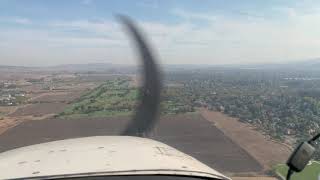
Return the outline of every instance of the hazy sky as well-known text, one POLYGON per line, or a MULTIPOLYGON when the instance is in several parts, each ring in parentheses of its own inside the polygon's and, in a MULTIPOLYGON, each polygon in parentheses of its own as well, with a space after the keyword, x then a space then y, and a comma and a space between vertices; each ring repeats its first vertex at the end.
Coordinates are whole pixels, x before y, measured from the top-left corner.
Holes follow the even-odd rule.
POLYGON ((120 64, 132 64, 136 62, 135 54, 128 38, 124 33, 122 26, 115 21, 114 14, 120 13, 128 15, 135 19, 148 35, 161 59, 161 63, 170 64, 216 64, 280 62, 320 57, 320 0, 307 1, 297 0, 232 0, 142 0, 138 1, 128 0, 35 0, 0 0, 0 64, 11 65, 47 65, 85 63, 99 63, 108 62, 120 64))

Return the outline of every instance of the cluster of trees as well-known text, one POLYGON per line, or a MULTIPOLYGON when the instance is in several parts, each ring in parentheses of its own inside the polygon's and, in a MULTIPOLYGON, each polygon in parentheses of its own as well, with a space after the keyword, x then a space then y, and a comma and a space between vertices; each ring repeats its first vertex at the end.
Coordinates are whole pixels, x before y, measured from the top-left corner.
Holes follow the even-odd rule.
POLYGON ((186 91, 185 92, 183 86, 172 86, 170 87, 166 86, 163 91, 162 96, 161 113, 164 114, 175 114, 180 113, 191 112, 195 111, 195 108, 194 107, 191 98, 190 100, 186 91))

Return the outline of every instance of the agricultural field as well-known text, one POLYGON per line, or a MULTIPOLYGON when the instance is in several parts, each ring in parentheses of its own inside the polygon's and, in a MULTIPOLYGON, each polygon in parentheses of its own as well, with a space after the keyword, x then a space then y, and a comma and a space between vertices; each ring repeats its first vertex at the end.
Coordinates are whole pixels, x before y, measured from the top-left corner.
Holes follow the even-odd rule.
MULTIPOLYGON (((206 120, 198 113, 184 113, 186 114, 165 115, 161 116, 150 138, 158 140, 189 154, 210 166, 225 173, 229 173, 233 175, 239 173, 259 173, 262 168, 257 161, 238 145, 226 136, 221 131, 206 120)), ((131 119, 127 116, 112 117, 81 117, 74 120, 65 117, 65 119, 57 118, 52 118, 39 121, 28 121, 24 122, 4 133, 0 137, 0 152, 19 147, 51 141, 79 137, 113 135, 119 135, 131 119)))
MULTIPOLYGON (((33 70, 29 70, 26 72, 7 72, 5 76, 0 76, 0 134, 24 121, 45 119, 56 115, 64 111, 67 106, 87 92, 95 88, 102 83, 99 78, 98 80, 91 76, 91 82, 87 81, 81 77, 90 77, 88 74, 76 74, 72 72, 57 72, 53 71, 43 72, 33 70)), ((109 80, 111 76, 103 75, 109 80)))
POLYGON ((55 92, 43 93, 40 95, 28 101, 31 103, 47 103, 56 102, 69 103, 76 99, 76 98, 80 97, 83 92, 81 91, 71 91, 67 92, 55 92))
POLYGON ((5 117, 9 114, 15 111, 17 108, 13 106, 0 106, 0 119, 5 117))
POLYGON ((263 166, 265 171, 271 170, 274 165, 280 163, 286 162, 292 150, 289 146, 283 143, 276 141, 272 140, 267 136, 258 131, 252 126, 250 124, 241 122, 236 118, 231 117, 224 114, 220 112, 214 111, 210 111, 202 107, 200 110, 202 117, 211 122, 223 132, 227 136, 244 149, 251 155, 263 166))
MULTIPOLYGON (((302 172, 293 174, 291 178, 293 180, 318 180, 320 176, 320 162, 318 161, 311 161, 302 172)), ((282 179, 285 180, 285 178, 287 174, 288 167, 284 164, 280 164, 276 166, 275 166, 274 170, 277 175, 282 179)))
POLYGON ((38 103, 34 104, 29 104, 16 110, 16 111, 8 116, 12 117, 31 116, 37 117, 42 116, 49 114, 57 114, 63 111, 67 104, 63 103, 38 103))

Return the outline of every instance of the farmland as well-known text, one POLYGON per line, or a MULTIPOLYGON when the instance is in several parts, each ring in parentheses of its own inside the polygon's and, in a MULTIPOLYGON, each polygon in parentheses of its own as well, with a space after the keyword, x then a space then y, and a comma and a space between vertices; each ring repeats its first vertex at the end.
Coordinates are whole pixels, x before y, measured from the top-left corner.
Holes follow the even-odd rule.
POLYGON ((35 104, 31 104, 25 105, 25 106, 18 109, 14 112, 9 115, 11 117, 31 116, 40 117, 38 116, 43 116, 47 114, 56 114, 64 110, 64 108, 68 105, 64 103, 37 103, 35 104))
MULTIPOLYGON (((155 139, 168 144, 186 153, 190 154, 208 165, 216 169, 229 174, 252 172, 253 173, 260 173, 262 166, 249 154, 221 132, 220 130, 213 126, 198 113, 190 114, 166 115, 161 117, 159 122, 156 126, 151 138, 155 139)), ((28 121, 19 125, 0 136, 0 152, 14 148, 44 142, 64 139, 68 138, 92 136, 111 135, 119 135, 131 118, 124 116, 118 116, 116 117, 82 117, 75 120, 67 119, 54 118, 38 121, 28 121)))
POLYGON ((287 146, 276 141, 269 140, 270 138, 255 130, 254 127, 242 122, 238 121, 238 119, 227 116, 220 112, 212 111, 203 108, 200 111, 203 117, 220 129, 223 133, 229 137, 240 146, 248 152, 263 166, 266 171, 272 168, 275 164, 285 162, 289 156, 291 151, 291 148, 287 146))
POLYGON ((42 93, 39 95, 29 100, 30 103, 48 103, 57 102, 68 103, 79 97, 80 97, 83 92, 84 91, 79 90, 79 91, 60 92, 56 92, 42 93))
POLYGON ((46 72, 42 71, 28 70, 25 72, 21 70, 17 70, 17 72, 6 72, 6 76, 2 76, 0 79, 0 89, 1 101, 2 103, 0 107, 0 133, 4 132, 8 129, 13 127, 25 121, 32 120, 46 119, 46 118, 54 116, 64 111, 67 106, 83 94, 94 88, 102 82, 98 80, 91 82, 82 79, 83 74, 75 76, 73 72, 62 72, 58 73, 54 71, 50 71, 46 72))

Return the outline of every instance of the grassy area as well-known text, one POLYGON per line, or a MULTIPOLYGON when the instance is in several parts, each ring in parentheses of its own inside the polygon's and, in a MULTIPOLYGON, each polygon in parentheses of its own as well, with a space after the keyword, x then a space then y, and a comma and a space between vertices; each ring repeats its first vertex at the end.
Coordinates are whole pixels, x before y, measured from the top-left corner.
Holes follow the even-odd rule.
POLYGON ((136 104, 136 100, 138 95, 138 90, 134 88, 129 88, 129 81, 124 79, 119 79, 113 80, 108 81, 91 91, 84 95, 64 110, 59 116, 68 117, 84 117, 82 116, 89 117, 87 116, 93 117, 108 116, 123 115, 127 115, 131 113, 134 108, 136 104))
MULTIPOLYGON (((109 80, 104 83, 81 97, 66 108, 63 112, 58 115, 60 117, 70 117, 74 118, 83 117, 99 117, 114 116, 131 115, 137 104, 139 90, 130 86, 130 81, 127 79, 117 79, 115 80, 109 80)), ((189 98, 182 94, 180 89, 173 87, 165 89, 163 96, 163 100, 161 104, 161 112, 164 114, 174 114, 181 113, 190 112, 194 111, 190 104, 188 101, 189 98)))
MULTIPOLYGON (((318 161, 312 161, 302 172, 293 174, 291 179, 294 180, 318 180, 318 179, 320 176, 320 162, 318 161)), ((275 167, 275 173, 283 179, 285 180, 285 178, 287 174, 288 167, 284 164, 280 164, 275 167)))

